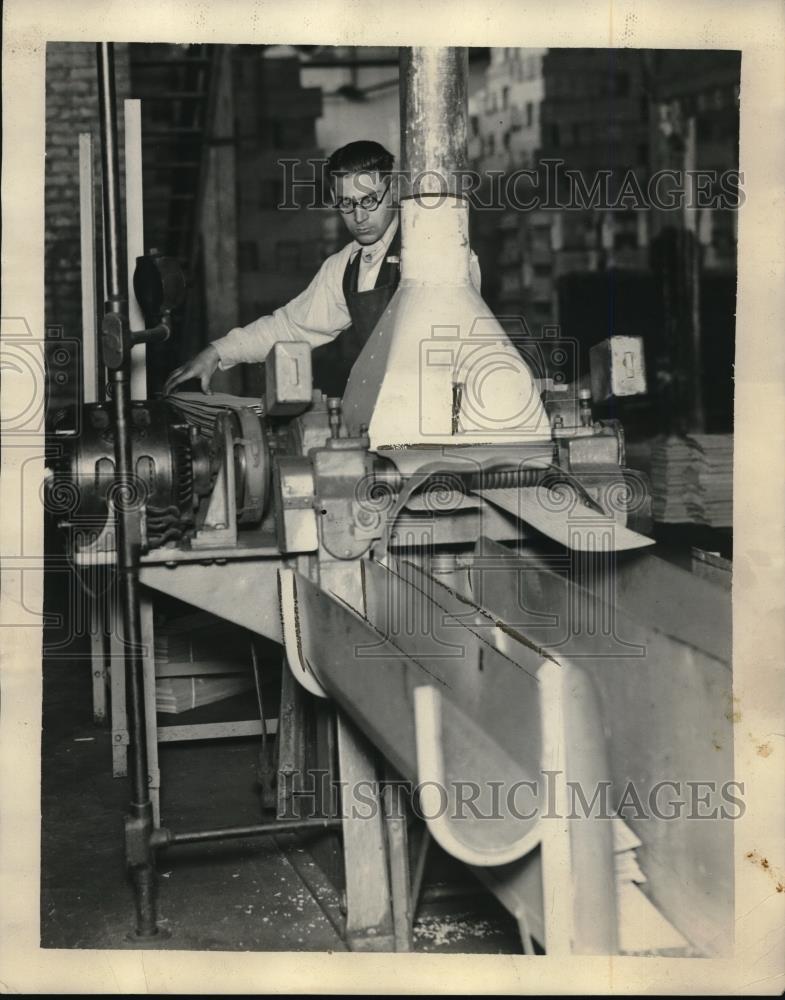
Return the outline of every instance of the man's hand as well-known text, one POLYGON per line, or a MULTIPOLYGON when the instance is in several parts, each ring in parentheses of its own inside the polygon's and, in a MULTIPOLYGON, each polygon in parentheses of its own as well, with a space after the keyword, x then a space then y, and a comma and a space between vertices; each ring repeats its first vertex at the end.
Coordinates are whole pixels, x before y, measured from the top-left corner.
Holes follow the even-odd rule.
POLYGON ((198 379, 203 393, 211 395, 210 381, 220 362, 220 358, 216 349, 211 344, 187 363, 175 369, 168 378, 164 387, 164 394, 172 393, 176 386, 191 379, 198 379))

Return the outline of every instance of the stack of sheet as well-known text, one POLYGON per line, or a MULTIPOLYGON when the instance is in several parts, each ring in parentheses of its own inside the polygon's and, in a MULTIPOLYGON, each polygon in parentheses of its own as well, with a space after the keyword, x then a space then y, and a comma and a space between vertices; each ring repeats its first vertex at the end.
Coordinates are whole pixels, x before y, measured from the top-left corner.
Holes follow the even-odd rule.
POLYGON ((177 392, 168 397, 170 403, 183 413, 188 422, 196 426, 209 437, 212 433, 216 417, 219 412, 229 410, 252 409, 261 416, 263 412, 261 400, 257 397, 247 397, 218 392, 207 395, 200 392, 177 392))
POLYGON ((697 523, 715 527, 728 527, 732 525, 732 485, 733 437, 729 434, 717 435, 695 434, 687 437, 670 437, 658 443, 652 450, 651 473, 653 518, 660 523, 697 523))
POLYGON ((157 678, 156 683, 156 708, 159 713, 176 714, 206 705, 218 702, 248 690, 254 685, 249 675, 231 674, 224 676, 194 676, 157 678))
POLYGON ((156 707, 158 712, 175 714, 208 704, 212 704, 253 688, 253 675, 249 668, 251 660, 250 648, 228 627, 203 614, 158 624, 155 633, 156 692, 156 707))

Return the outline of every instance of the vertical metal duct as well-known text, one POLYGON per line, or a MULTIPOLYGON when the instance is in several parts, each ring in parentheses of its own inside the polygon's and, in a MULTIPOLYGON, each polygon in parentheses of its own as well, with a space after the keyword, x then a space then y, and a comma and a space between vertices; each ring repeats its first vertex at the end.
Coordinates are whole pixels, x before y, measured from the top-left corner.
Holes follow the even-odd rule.
MULTIPOLYGON (((472 284, 469 271, 468 200, 462 195, 461 172, 466 170, 468 50, 464 48, 415 48, 401 51, 402 174, 399 186, 402 238, 402 265, 400 285, 352 370, 344 399, 344 418, 351 433, 367 426, 372 450, 386 453, 405 474, 444 457, 446 445, 495 446, 537 444, 541 452, 551 446, 550 426, 529 368, 472 284)), ((484 460, 472 448, 473 462, 484 460)))

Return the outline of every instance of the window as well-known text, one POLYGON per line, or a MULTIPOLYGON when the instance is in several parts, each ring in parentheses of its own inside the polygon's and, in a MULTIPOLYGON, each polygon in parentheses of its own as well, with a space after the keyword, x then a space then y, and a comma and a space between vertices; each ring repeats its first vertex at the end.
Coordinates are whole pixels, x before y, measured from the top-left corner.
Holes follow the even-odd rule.
POLYGON ((501 105, 503 110, 508 109, 509 105, 509 86, 504 86, 501 93, 502 99, 501 105))
POLYGON ((492 133, 490 133, 487 138, 487 153, 492 156, 495 152, 495 135, 492 133))
POLYGON ((295 119, 277 120, 273 122, 272 137, 274 147, 279 149, 298 148, 307 143, 307 136, 303 121, 295 119))
POLYGON ((278 270, 297 270, 300 266, 300 247, 298 243, 291 241, 281 241, 276 244, 276 265, 278 270))
POLYGON ((284 199, 283 183, 281 179, 266 179, 261 181, 260 186, 260 192, 259 207, 263 209, 275 209, 284 199))
POLYGON ((477 137, 479 133, 479 120, 477 115, 471 115, 470 120, 471 133, 472 137, 477 137))
POLYGON ((534 107, 532 102, 527 102, 525 107, 526 117, 526 126, 530 128, 533 124, 534 118, 534 107))
POLYGON ((238 264, 241 272, 255 272, 259 270, 259 262, 258 247, 255 241, 240 241, 238 244, 238 264))
POLYGON ((504 150, 510 150, 510 129, 504 132, 502 139, 504 150))

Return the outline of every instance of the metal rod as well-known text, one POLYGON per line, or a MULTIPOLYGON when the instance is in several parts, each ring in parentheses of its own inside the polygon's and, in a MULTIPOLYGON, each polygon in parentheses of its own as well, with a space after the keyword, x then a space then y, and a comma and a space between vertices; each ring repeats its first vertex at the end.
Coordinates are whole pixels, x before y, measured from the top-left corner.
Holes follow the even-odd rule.
MULTIPOLYGON (((129 496, 134 493, 130 412, 130 358, 127 354, 122 365, 111 373, 115 424, 115 476, 118 487, 114 500, 116 528, 117 562, 123 619, 124 656, 129 712, 131 805, 129 820, 126 825, 126 848, 134 882, 137 911, 137 935, 147 937, 157 934, 153 859, 149 836, 152 831, 152 806, 149 793, 138 572, 139 547, 135 513, 129 496)), ((104 253, 106 268, 105 313, 120 315, 127 322, 127 300, 123 292, 126 277, 120 252, 121 224, 119 169, 113 48, 112 43, 97 43, 97 52, 103 181, 104 253)))
POLYGON ((311 819, 278 821, 262 824, 176 833, 163 829, 156 830, 153 835, 153 844, 158 849, 181 845, 231 839, 241 839, 250 837, 275 835, 312 830, 340 829, 342 822, 340 818, 311 819))

